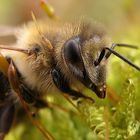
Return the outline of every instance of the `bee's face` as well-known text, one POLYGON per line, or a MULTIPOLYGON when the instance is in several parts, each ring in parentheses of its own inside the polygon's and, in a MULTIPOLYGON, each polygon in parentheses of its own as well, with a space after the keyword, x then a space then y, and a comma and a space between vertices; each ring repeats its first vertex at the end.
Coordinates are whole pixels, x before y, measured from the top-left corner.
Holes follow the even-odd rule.
POLYGON ((64 58, 69 69, 72 74, 81 82, 88 88, 95 92, 98 97, 103 98, 105 97, 106 91, 106 61, 101 61, 103 62, 98 65, 95 65, 95 61, 99 58, 100 53, 102 52, 103 48, 109 45, 106 40, 105 36, 103 36, 103 37, 97 34, 96 34, 92 36, 93 37, 83 39, 81 36, 79 36, 73 37, 66 41, 63 48, 64 56, 64 58))
MULTIPOLYGON (((74 25, 78 28, 73 27, 73 25, 68 26, 69 24, 62 27, 60 28, 59 26, 52 29, 50 29, 50 27, 48 32, 48 28, 43 30, 44 34, 51 43, 53 47, 51 51, 41 38, 38 42, 39 43, 33 41, 36 39, 32 39, 33 42, 27 42, 27 44, 31 44, 31 49, 30 53, 34 55, 29 55, 28 62, 29 68, 33 71, 36 78, 33 79, 40 79, 38 80, 39 82, 41 78, 41 86, 47 87, 48 83, 46 80, 51 81, 50 79, 51 75, 50 72, 53 68, 57 66, 61 71, 65 78, 71 81, 76 78, 79 81, 88 88, 95 92, 96 93, 98 97, 103 98, 105 97, 106 87, 106 65, 105 61, 101 61, 103 62, 98 65, 95 65, 95 62, 99 57, 101 53, 104 48, 109 46, 110 41, 106 35, 104 31, 97 29, 99 28, 94 28, 88 25, 81 26, 77 25, 74 25), (72 79, 69 74, 72 74, 72 79), (77 31, 73 30, 77 28, 77 31)), ((32 37, 37 38, 41 34, 37 34, 38 36, 36 37, 34 33, 32 37)))

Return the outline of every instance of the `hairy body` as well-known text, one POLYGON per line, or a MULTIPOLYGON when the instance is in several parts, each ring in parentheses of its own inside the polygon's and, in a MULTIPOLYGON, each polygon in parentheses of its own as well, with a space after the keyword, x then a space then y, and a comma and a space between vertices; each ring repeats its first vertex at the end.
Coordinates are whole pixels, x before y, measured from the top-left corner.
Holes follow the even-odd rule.
POLYGON ((19 29, 16 34, 17 38, 17 43, 11 47, 15 47, 25 49, 36 49, 37 53, 29 56, 26 54, 20 52, 4 50, 2 52, 3 55, 12 59, 17 69, 21 75, 22 81, 28 85, 31 89, 39 91, 39 93, 44 95, 46 93, 50 90, 55 89, 56 90, 51 74, 51 70, 57 66, 64 77, 70 83, 74 83, 79 82, 73 73, 74 72, 80 73, 79 69, 83 62, 78 63, 80 64, 75 64, 75 68, 66 64, 69 63, 64 57, 64 45, 66 41, 72 38, 77 37, 79 40, 82 49, 84 60, 85 66, 92 81, 97 84, 102 84, 102 82, 105 82, 106 72, 105 63, 100 64, 100 67, 95 68, 93 65, 94 60, 98 57, 100 52, 104 47, 108 47, 110 44, 110 40, 103 29, 98 25, 87 23, 80 21, 76 23, 65 23, 58 21, 42 20, 44 21, 38 21, 37 23, 31 22, 19 29), (49 40, 53 47, 50 51, 48 47, 43 41, 40 32, 43 36, 49 40), (73 71, 69 69, 72 67, 73 71))

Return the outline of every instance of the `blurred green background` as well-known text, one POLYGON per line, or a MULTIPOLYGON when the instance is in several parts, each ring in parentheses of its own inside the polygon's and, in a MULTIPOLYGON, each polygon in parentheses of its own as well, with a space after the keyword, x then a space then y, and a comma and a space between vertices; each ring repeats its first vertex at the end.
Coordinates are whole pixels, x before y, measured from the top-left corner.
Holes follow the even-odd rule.
MULTIPOLYGON (((82 113, 78 113, 71 104, 70 104, 61 96, 51 96, 47 98, 51 102, 56 103, 63 107, 67 108, 67 112, 63 111, 60 109, 46 109, 41 111, 39 118, 43 123, 46 128, 52 133, 56 140, 125 140, 136 140, 140 139, 140 105, 139 107, 140 99, 140 73, 114 56, 111 56, 109 61, 108 70, 108 97, 104 100, 99 99, 95 96, 89 90, 85 89, 84 93, 88 94, 94 98, 95 98, 95 103, 90 103, 89 101, 83 100, 79 103, 75 103, 80 111, 82 113)), ((140 0, 88 0, 48 0, 50 4, 54 7, 56 14, 63 20, 74 20, 79 18, 84 17, 97 21, 105 26, 113 41, 119 43, 127 43, 136 45, 140 46, 140 0)), ((39 0, 0 0, 0 24, 3 25, 18 26, 27 22, 31 20, 31 11, 33 11, 37 18, 42 18, 46 16, 46 13, 41 9, 40 5, 39 0)), ((26 117, 20 124, 13 128, 11 132, 6 138, 6 140, 28 140, 32 139, 37 140, 42 140, 44 139, 42 135, 31 123, 26 117)), ((133 50, 125 48, 118 48, 117 50, 122 54, 133 61, 136 64, 140 66, 140 50, 133 50)), ((0 43, 8 43, 13 41, 6 40, 0 37, 0 43)))

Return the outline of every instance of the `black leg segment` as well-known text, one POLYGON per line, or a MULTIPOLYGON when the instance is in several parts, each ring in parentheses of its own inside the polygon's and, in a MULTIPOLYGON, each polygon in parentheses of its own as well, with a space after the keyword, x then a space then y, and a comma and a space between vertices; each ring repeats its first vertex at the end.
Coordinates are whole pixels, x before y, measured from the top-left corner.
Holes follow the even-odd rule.
POLYGON ((55 69, 53 69, 51 73, 52 75, 53 81, 57 88, 61 91, 65 93, 70 95, 71 96, 78 98, 81 98, 79 97, 84 98, 89 98, 85 96, 81 93, 74 90, 70 88, 68 81, 67 81, 59 70, 55 69))

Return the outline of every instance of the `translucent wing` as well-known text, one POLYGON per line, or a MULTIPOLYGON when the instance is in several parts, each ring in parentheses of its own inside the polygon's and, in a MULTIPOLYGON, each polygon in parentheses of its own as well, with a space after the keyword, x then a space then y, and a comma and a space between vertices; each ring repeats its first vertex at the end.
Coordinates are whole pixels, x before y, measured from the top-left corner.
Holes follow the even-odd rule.
POLYGON ((4 25, 0 25, 0 37, 9 36, 15 36, 16 38, 19 28, 20 27, 8 26, 4 25))

